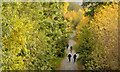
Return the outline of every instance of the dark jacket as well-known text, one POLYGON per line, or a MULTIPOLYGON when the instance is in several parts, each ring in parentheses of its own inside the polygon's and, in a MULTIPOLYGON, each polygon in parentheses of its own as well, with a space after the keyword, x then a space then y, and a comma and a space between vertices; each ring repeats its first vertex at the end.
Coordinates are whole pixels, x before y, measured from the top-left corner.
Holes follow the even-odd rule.
POLYGON ((69 53, 68 58, 71 58, 71 54, 70 55, 69 53))
POLYGON ((75 53, 73 57, 75 60, 77 56, 75 53))

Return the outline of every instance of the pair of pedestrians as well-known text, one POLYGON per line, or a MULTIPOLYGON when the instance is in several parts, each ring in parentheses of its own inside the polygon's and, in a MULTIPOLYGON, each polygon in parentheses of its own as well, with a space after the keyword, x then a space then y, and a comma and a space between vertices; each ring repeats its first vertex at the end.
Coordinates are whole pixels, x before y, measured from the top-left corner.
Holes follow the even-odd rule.
MULTIPOLYGON (((71 45, 70 48, 71 54, 72 52, 73 47, 71 45)), ((69 46, 69 45, 68 43, 67 46, 67 50, 69 46)))
MULTIPOLYGON (((76 59, 77 55, 75 54, 73 55, 74 63, 76 62, 76 59)), ((72 55, 70 54, 68 54, 69 63, 71 60, 72 55)))

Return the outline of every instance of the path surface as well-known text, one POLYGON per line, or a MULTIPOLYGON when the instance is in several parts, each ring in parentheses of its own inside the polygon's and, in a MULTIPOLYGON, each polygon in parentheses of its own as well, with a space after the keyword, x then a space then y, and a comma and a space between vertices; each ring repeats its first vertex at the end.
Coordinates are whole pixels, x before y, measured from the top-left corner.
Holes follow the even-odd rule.
MULTIPOLYGON (((68 56, 69 52, 71 55, 72 53, 71 62, 68 62, 68 57, 64 57, 64 58, 61 64, 60 68, 56 69, 59 70, 80 70, 80 69, 77 65, 77 64, 73 62, 73 56, 75 53, 75 51, 73 49, 71 54, 70 50, 70 46, 72 46, 76 44, 76 42, 71 39, 76 35, 75 32, 76 31, 72 31, 74 32, 74 34, 70 36, 69 42, 69 46, 68 49, 65 50, 68 56)), ((77 59, 79 55, 77 53, 77 59)))

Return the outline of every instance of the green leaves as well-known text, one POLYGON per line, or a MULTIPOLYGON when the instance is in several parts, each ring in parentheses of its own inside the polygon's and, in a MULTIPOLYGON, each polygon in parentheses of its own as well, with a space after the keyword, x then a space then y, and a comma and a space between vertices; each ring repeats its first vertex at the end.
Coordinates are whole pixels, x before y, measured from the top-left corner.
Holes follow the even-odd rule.
MULTIPOLYGON (((92 11, 85 12, 90 14, 87 14, 93 16, 93 18, 89 16, 89 21, 84 22, 85 19, 83 19, 83 24, 87 24, 83 26, 80 24, 77 28, 77 39, 78 44, 76 50, 80 52, 80 60, 84 66, 85 69, 88 70, 113 70, 118 69, 118 63, 117 65, 118 60, 119 59, 115 57, 118 57, 118 49, 117 45, 118 39, 117 41, 118 34, 116 34, 118 29, 118 23, 115 23, 119 21, 116 19, 118 17, 117 13, 118 8, 118 4, 106 4, 105 2, 106 5, 101 4, 99 7, 96 6, 95 8, 91 6, 92 10, 91 8, 92 11), (112 63, 113 61, 114 63, 114 64, 112 63), (115 17, 114 19, 113 16, 115 17)), ((99 4, 100 3, 96 4, 97 5, 99 4)))
POLYGON ((4 46, 2 50, 3 50, 3 70, 27 70, 25 69, 34 70, 50 70, 57 65, 51 61, 55 60, 59 53, 62 57, 64 54, 64 50, 65 46, 67 43, 67 37, 65 38, 67 31, 65 30, 68 25, 66 21, 65 23, 63 18, 64 16, 64 12, 61 10, 64 4, 65 3, 60 3, 56 2, 52 3, 53 2, 39 2, 41 3, 33 2, 23 2, 15 3, 17 2, 7 3, 3 2, 3 4, 2 9, 3 7, 2 13, 3 17, 2 32, 2 38, 3 46, 4 46), (12 61, 7 61, 10 60, 12 61))

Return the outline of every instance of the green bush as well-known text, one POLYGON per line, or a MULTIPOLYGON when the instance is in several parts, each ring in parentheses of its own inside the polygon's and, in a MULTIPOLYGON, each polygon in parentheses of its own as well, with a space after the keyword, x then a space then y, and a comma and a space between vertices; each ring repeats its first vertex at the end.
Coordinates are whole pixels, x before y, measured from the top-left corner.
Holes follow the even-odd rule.
POLYGON ((3 53, 2 58, 3 63, 2 64, 2 69, 5 70, 46 70, 50 70, 54 68, 56 64, 51 61, 56 60, 57 56, 63 56, 64 51, 64 47, 65 47, 68 35, 66 29, 68 26, 66 19, 64 17, 65 10, 64 12, 63 9, 65 5, 62 1, 62 3, 54 2, 14 2, 6 3, 8 2, 3 2, 2 5, 2 15, 3 19, 2 24, 2 37, 3 47, 2 49, 3 53), (57 49, 59 46, 59 50, 57 49))

